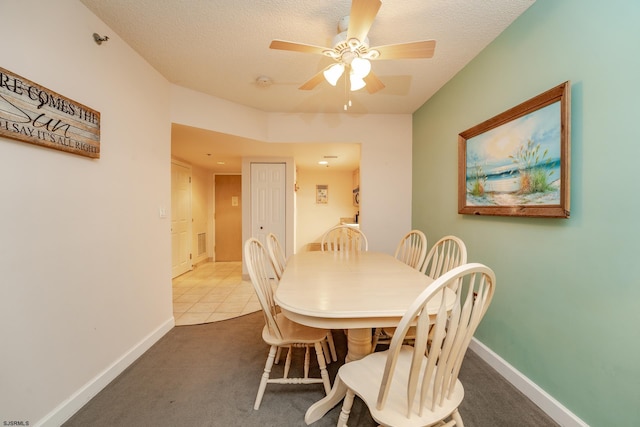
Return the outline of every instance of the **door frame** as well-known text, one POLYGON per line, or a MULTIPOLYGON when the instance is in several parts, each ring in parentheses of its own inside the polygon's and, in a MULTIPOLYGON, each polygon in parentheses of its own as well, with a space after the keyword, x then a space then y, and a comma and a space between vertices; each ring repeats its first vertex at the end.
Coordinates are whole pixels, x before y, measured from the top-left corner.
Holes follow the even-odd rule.
MULTIPOLYGON (((285 222, 286 238, 285 236, 286 258, 293 254, 295 246, 295 193, 294 189, 295 183, 295 165, 293 157, 244 157, 242 163, 242 235, 243 245, 251 236, 251 163, 285 163, 285 200, 286 205, 285 210, 285 222)), ((244 252, 243 254, 243 278, 248 278, 248 274, 244 260, 244 252)))
MULTIPOLYGON (((174 275, 173 268, 173 260, 172 263, 172 279, 193 269, 192 248, 192 232, 193 234, 192 226, 192 222, 188 220, 187 227, 187 237, 186 252, 188 263, 186 270, 174 275)), ((172 169, 174 164, 178 166, 189 170, 189 200, 187 208, 187 217, 192 218, 192 186, 191 188, 193 172, 192 165, 188 164, 172 158, 171 161, 172 169)), ((174 209, 173 190, 173 171, 171 171, 171 220, 171 248, 173 252, 174 241, 173 236, 173 215, 174 209)))

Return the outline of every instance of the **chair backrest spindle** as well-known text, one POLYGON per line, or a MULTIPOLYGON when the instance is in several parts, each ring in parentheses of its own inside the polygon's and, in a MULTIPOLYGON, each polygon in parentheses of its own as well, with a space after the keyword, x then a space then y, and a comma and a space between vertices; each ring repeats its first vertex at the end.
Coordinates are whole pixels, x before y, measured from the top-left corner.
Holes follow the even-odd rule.
MULTIPOLYGON (((422 272, 434 279, 438 278, 443 274, 459 266, 467 263, 467 251, 466 246, 462 240, 455 236, 446 236, 438 240, 430 250, 427 255, 424 263, 421 269, 422 272)), ((450 286, 455 289, 455 283, 450 286)))
POLYGON ((278 281, 282 276, 283 272, 286 265, 286 257, 278 238, 274 233, 269 233, 267 236, 267 247, 270 259, 273 265, 274 272, 278 281))

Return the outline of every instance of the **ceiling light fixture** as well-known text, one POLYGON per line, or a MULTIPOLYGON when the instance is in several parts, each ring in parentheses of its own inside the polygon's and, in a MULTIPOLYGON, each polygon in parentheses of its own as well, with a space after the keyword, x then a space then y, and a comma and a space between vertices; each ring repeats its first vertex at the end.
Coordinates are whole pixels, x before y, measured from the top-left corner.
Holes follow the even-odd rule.
POLYGON ((333 86, 336 86, 339 79, 345 74, 345 97, 344 110, 347 111, 352 105, 350 92, 357 91, 366 87, 366 83, 365 79, 371 71, 371 64, 370 59, 375 59, 379 56, 379 52, 374 49, 369 50, 369 40, 366 36, 362 42, 356 38, 347 39, 348 31, 349 17, 347 16, 338 21, 339 32, 333 39, 333 49, 326 49, 322 53, 338 62, 328 67, 323 73, 325 80, 333 86))
POLYGON ((365 87, 366 86, 366 82, 364 80, 353 73, 351 73, 350 76, 350 90, 352 91, 356 91, 361 89, 365 87))
POLYGON ((371 69, 371 64, 369 60, 357 57, 352 60, 351 65, 351 74, 356 76, 362 79, 370 73, 371 69))
POLYGON ((345 66, 341 63, 337 63, 332 65, 327 69, 323 73, 324 76, 328 83, 332 85, 332 86, 336 86, 338 80, 344 72, 345 66))
POLYGON ((338 34, 334 37, 331 47, 325 47, 276 39, 271 42, 270 49, 316 54, 320 54, 332 59, 335 63, 318 72, 300 86, 300 90, 312 90, 324 80, 335 86, 340 78, 344 76, 345 99, 344 110, 351 106, 350 92, 366 87, 368 93, 373 94, 385 88, 385 86, 371 69, 370 61, 378 59, 392 59, 429 58, 433 57, 436 41, 432 40, 427 40, 385 45, 371 48, 368 39, 368 34, 382 4, 381 0, 352 0, 351 4, 350 15, 341 18, 338 24, 338 34))
MULTIPOLYGON (((333 40, 333 49, 327 49, 324 53, 338 62, 328 67, 323 73, 327 82, 333 86, 336 86, 339 79, 345 73, 345 69, 348 69, 349 85, 348 91, 356 91, 365 87, 367 83, 363 80, 371 72, 371 65, 369 58, 374 59, 378 56, 378 52, 374 50, 369 53, 369 41, 367 37, 363 42, 354 38, 347 40, 349 17, 347 16, 342 19, 339 23, 339 29, 340 33, 335 36, 333 40)), ((349 100, 345 104, 345 108, 351 104, 349 100)))

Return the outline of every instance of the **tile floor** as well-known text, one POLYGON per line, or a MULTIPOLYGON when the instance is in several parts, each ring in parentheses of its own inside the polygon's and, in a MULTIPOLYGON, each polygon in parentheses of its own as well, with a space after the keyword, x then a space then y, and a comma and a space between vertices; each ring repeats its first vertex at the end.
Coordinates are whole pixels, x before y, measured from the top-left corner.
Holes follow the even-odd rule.
POLYGON ((228 319, 260 310, 260 306, 251 283, 242 279, 242 262, 211 262, 197 266, 193 270, 173 279, 173 309, 176 326, 199 324, 228 319))

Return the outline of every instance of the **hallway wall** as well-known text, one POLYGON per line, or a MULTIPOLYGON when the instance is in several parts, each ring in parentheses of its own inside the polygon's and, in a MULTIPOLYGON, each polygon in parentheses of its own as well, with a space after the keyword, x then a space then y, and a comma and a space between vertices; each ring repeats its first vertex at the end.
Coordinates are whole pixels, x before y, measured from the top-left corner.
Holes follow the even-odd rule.
POLYGON ((0 412, 3 420, 20 420, 35 425, 57 426, 76 410, 173 326, 169 218, 159 218, 160 207, 170 212, 170 148, 169 87, 168 82, 77 0, 2 0, 0 30, 2 67, 101 113, 100 159, 92 159, 0 137, 0 199, 3 203, 0 212, 0 274, 0 335, 3 349, 0 376, 0 412), (109 36, 109 41, 98 46, 91 35, 95 32, 109 36))

